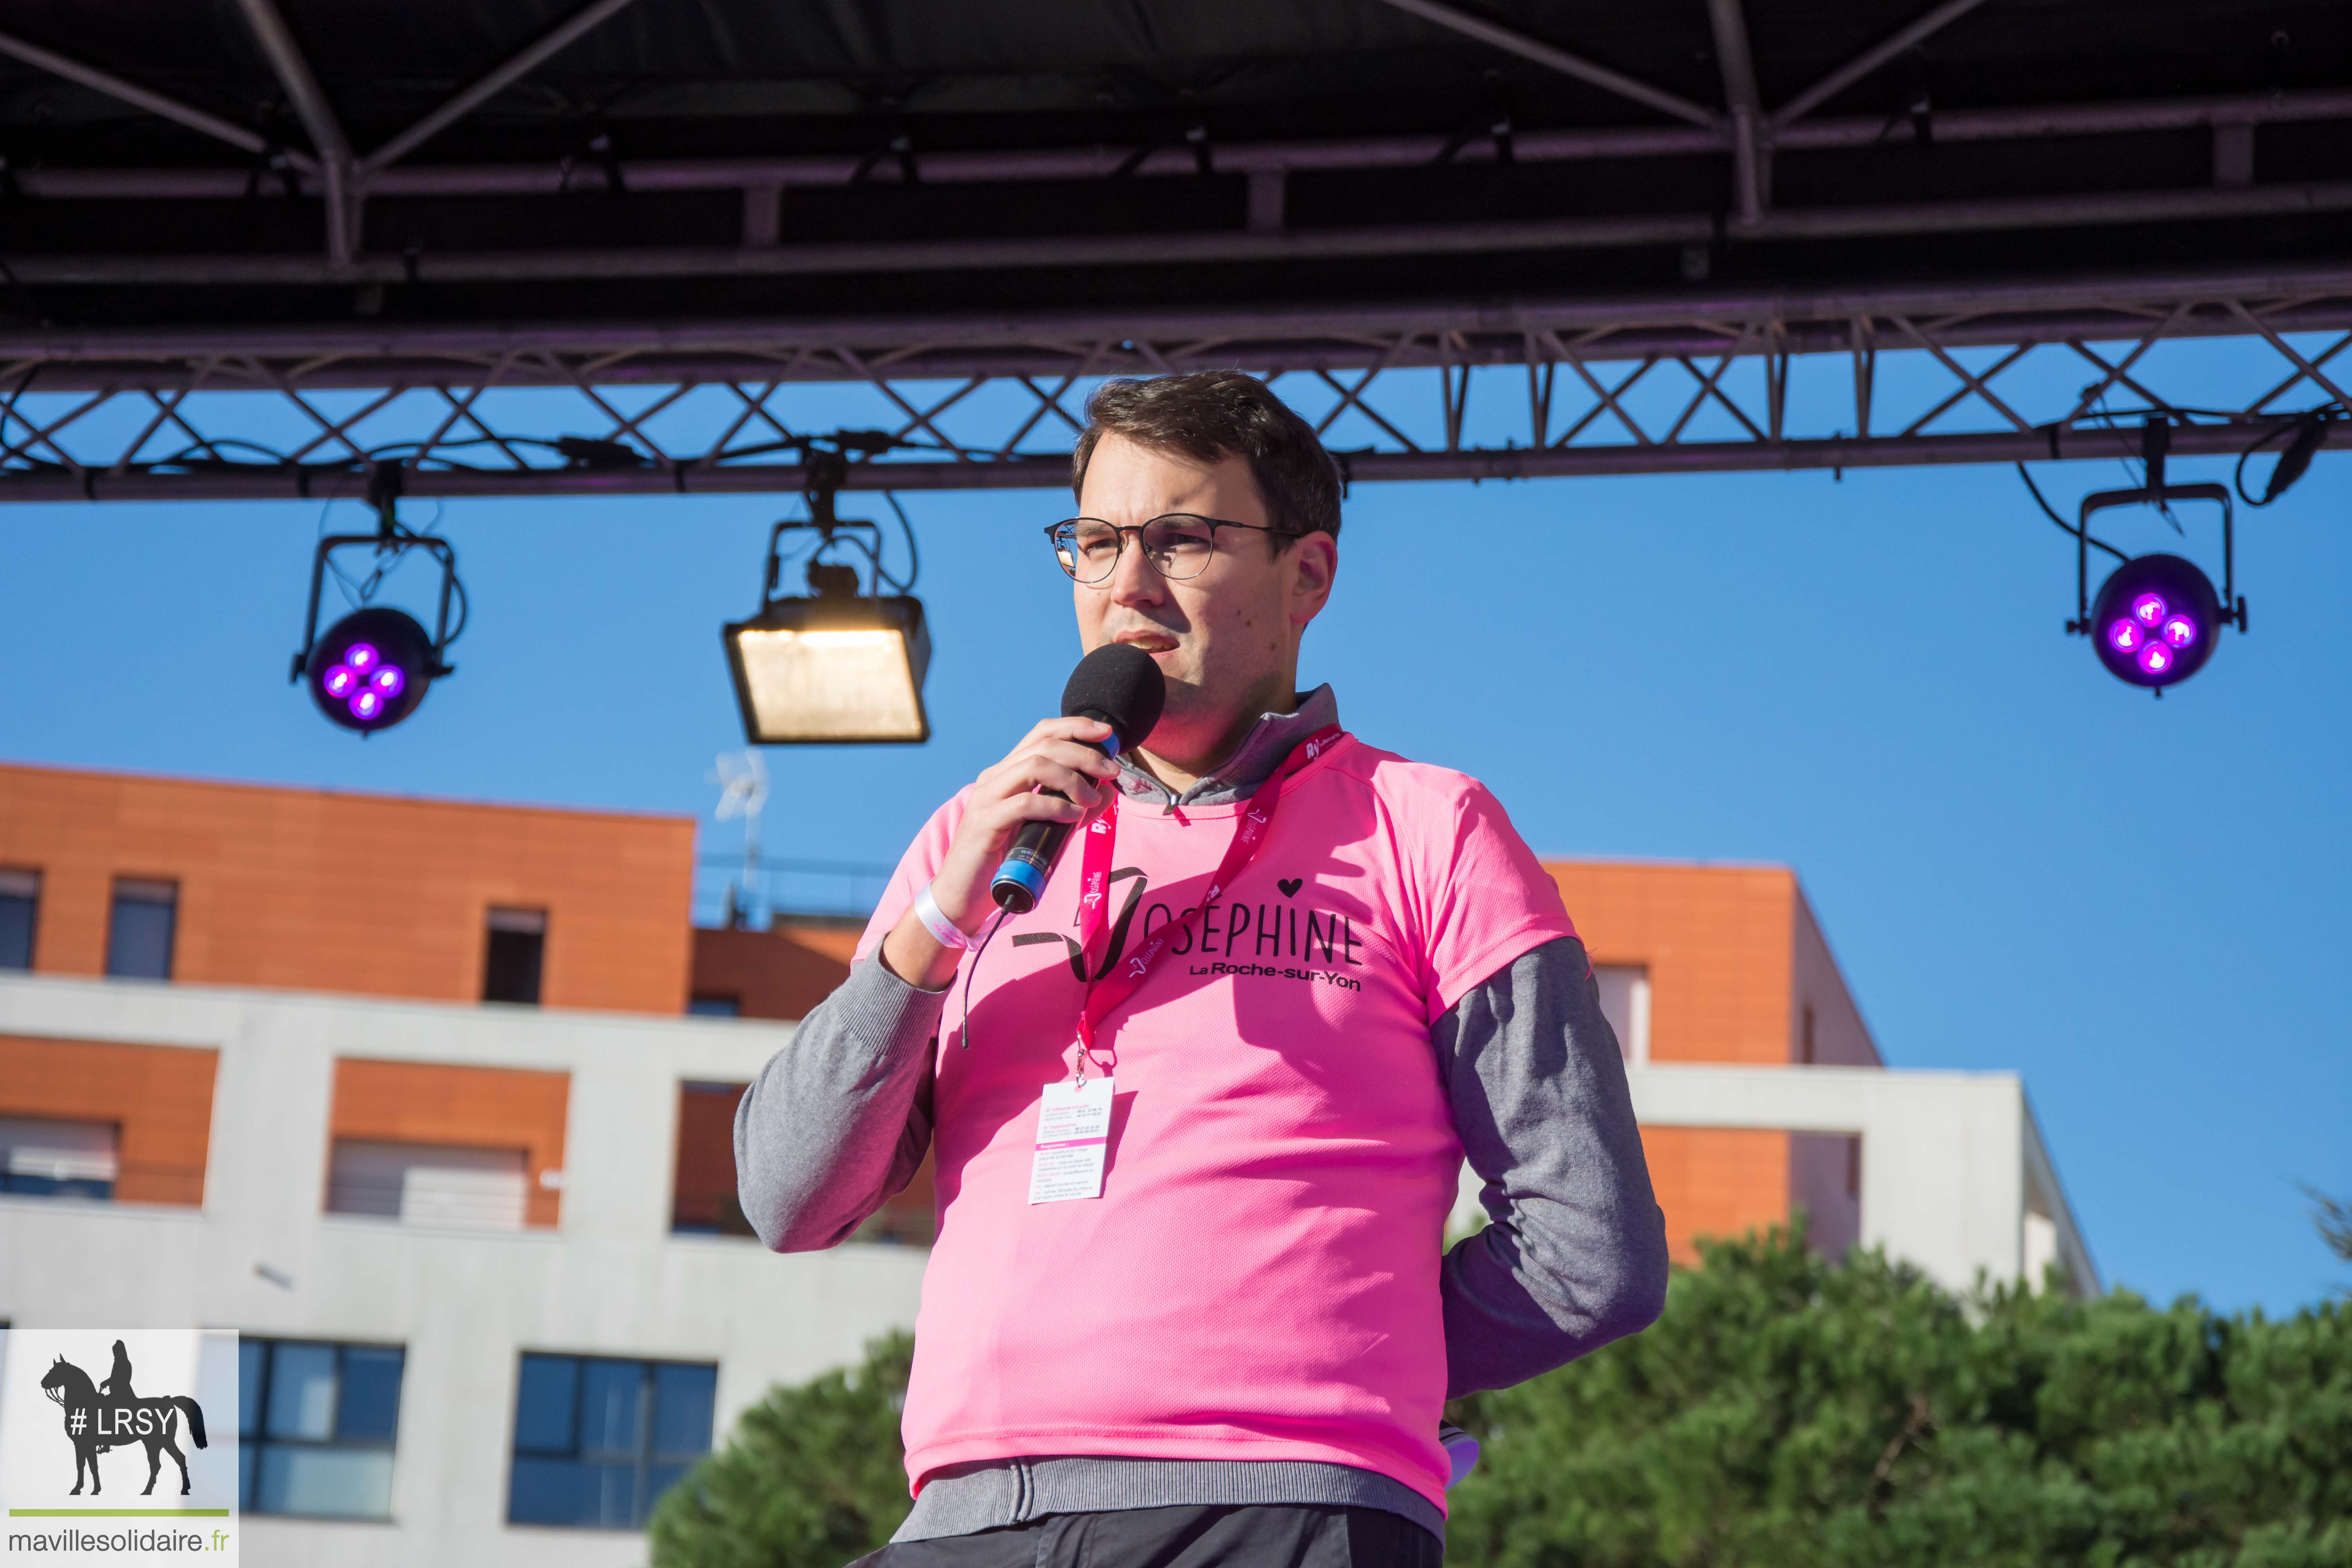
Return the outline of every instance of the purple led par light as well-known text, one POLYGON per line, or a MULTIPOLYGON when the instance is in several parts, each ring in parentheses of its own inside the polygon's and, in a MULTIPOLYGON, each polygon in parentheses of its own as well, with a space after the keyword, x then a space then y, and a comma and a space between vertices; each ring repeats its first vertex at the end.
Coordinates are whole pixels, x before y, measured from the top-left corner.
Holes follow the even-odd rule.
POLYGON ((2186 679, 2199 670, 2213 652, 2218 629, 2227 623, 2213 586, 2199 568, 2177 555, 2155 554, 2131 559, 2111 574, 2090 607, 2089 620, 2100 661, 2119 679, 2142 687, 2161 688, 2186 679))
POLYGON ((397 522, 392 504, 399 490, 397 466, 386 464, 371 479, 371 499, 378 507, 381 526, 375 533, 334 535, 320 539, 315 551, 304 647, 295 655, 289 679, 306 681, 321 713, 337 725, 366 735, 399 723, 416 709, 435 678, 455 673, 443 656, 453 636, 448 621, 453 594, 462 607, 458 629, 463 630, 464 590, 457 580, 454 550, 445 540, 411 531, 397 522), (366 605, 343 617, 321 635, 317 628, 324 571, 334 550, 368 543, 380 553, 421 548, 439 563, 442 574, 437 627, 430 637, 415 617, 388 606, 366 605))
POLYGON ((2078 608, 2065 630, 2089 636, 2101 663, 2121 680, 2158 692, 2196 674, 2213 655, 2222 627, 2232 626, 2242 634, 2247 626, 2245 600, 2234 595, 2232 508, 2228 488, 2217 483, 2166 484, 2165 465, 2169 423, 2153 416, 2142 431, 2148 484, 2141 488, 2095 493, 2084 498, 2074 530, 2078 541, 2078 608), (2088 589, 2089 521, 2097 510, 2129 505, 2166 505, 2174 500, 2210 500, 2221 504, 2225 581, 2220 595, 2201 569, 2179 555, 2153 554, 2125 559, 2092 598, 2088 589))

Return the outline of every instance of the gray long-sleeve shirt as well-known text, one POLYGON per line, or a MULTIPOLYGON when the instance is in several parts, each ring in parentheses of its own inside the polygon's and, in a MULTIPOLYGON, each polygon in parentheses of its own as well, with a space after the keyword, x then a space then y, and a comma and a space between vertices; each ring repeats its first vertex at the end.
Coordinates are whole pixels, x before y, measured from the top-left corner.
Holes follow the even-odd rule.
MULTIPOLYGON (((1580 942, 1563 937, 1529 950, 1460 998, 1432 1028, 1433 1057, 1491 1224, 1449 1251, 1440 1276, 1450 1397, 1523 1381, 1648 1325, 1663 1305, 1667 1262, 1663 1220, 1653 1197, 1620 1054, 1580 942)), ((860 963, 762 1069, 739 1106, 735 1134, 740 1203, 763 1242, 779 1252, 835 1246, 910 1181, 931 1142, 933 1047, 949 992, 929 992, 900 980, 877 956, 860 963)), ((1372 1506, 1408 1516, 1442 1536, 1443 1518, 1420 1494, 1386 1476, 1336 1464, 1045 1457, 954 1467, 930 1478, 898 1540, 961 1534, 1059 1512, 1191 1503, 1268 1502, 1372 1506)), ((1123 770, 1119 786, 1130 799, 1192 805, 1245 799, 1303 736, 1337 718, 1328 687, 1306 696, 1292 715, 1266 715, 1224 766, 1177 799, 1139 767, 1123 770)))

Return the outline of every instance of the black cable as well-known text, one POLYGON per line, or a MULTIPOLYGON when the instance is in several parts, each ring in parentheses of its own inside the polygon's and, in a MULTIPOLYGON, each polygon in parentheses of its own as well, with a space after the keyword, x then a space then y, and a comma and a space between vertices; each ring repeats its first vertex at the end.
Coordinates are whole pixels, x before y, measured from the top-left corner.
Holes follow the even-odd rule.
POLYGON ((2069 534, 2074 536, 2116 558, 2120 562, 2126 562, 2131 558, 2116 548, 2087 533, 2084 528, 2066 522, 2049 504, 2032 479, 2021 460, 2014 465, 2021 478, 2041 508, 2054 524, 2069 534))
POLYGON ((458 602, 459 617, 456 628, 448 632, 443 641, 444 647, 455 643, 462 635, 470 619, 470 600, 461 578, 457 575, 453 568, 450 574, 450 583, 458 602))
POLYGON ((958 1034, 960 1049, 968 1049, 970 1042, 970 993, 972 978, 982 956, 997 931, 1001 927, 1010 911, 1001 907, 985 932, 969 964, 965 966, 964 984, 962 990, 962 1016, 958 1034))
POLYGON ((2329 421, 2324 411, 2313 410, 2299 416, 2294 424, 2276 427, 2262 436, 2241 455, 2233 472, 2232 485, 2241 500, 2252 507, 2264 507, 2275 500, 2302 478, 2328 433, 2329 421), (2248 492, 2242 481, 2247 462, 2280 436, 2292 430, 2294 437, 2273 467, 2263 495, 2258 499, 2248 492))
MULTIPOLYGON (((895 512, 902 529, 909 557, 909 573, 903 582, 894 578, 888 578, 902 595, 910 594, 919 575, 919 557, 910 523, 894 491, 885 489, 883 497, 895 512)), ((876 571, 880 572, 877 556, 876 571)))

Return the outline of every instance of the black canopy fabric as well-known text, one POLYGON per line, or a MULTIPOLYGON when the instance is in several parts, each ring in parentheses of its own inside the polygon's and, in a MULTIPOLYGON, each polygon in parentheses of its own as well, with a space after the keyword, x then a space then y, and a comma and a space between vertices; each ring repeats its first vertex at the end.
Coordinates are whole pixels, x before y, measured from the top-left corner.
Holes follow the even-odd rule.
MULTIPOLYGON (((352 178, 354 231, 340 257, 321 241, 322 146, 255 33, 247 0, 16 0, 0 22, 9 38, 200 110, 250 135, 237 147, 14 52, 0 54, 0 313, 72 324, 632 318, 1398 300, 1831 283, 2335 258, 2352 242, 2343 192, 2296 198, 2352 171, 2352 8, 2336 0, 1985 0, 1823 99, 1791 125, 1737 132, 1735 76, 1748 70, 1762 120, 1936 5, 1834 0, 1732 0, 1750 57, 1738 68, 1710 0, 1443 0, 1469 32, 1393 0, 635 0, 373 177, 352 178), (2025 124, 2049 106, 2151 110, 2089 132, 2025 124), (1697 111, 1666 110, 1542 58, 1549 47, 1697 111), (1927 206, 1956 216, 1873 221, 1871 215, 1927 206), (1270 184, 1266 145, 1298 151, 1270 184), (1315 155, 1389 140, 1381 156, 1315 155), (2261 122, 2231 141, 2232 103, 2261 122), (1604 141, 1562 153, 1560 138, 1587 131, 1604 141), (1533 48, 1472 35, 1483 23, 1533 48)), ((278 7, 358 161, 574 13, 574 0, 278 0, 278 7)))
MULTIPOLYGON (((1658 114, 1374 0, 638 0, 432 143, 436 162, 562 156, 581 152, 583 125, 612 128, 624 159, 864 150, 904 130, 924 149, 1141 143, 1200 121, 1220 142, 1417 131, 1446 135, 1506 113, 1521 128, 1659 122, 1658 114)), ((2341 86, 2352 57, 2352 10, 2334 0, 1992 0, 1823 106, 1824 112, 1900 115, 1920 101, 1946 110, 2341 86)), ((285 0, 280 6, 360 152, 385 140, 572 11, 566 0, 285 0)), ((17 35, 300 144, 301 131, 233 0, 16 0, 0 25, 17 35)), ((1484 0, 1463 8, 1700 103, 1721 103, 1720 63, 1703 0, 1633 5, 1590 0, 1484 0)), ((0 66, 0 110, 17 160, 97 165, 216 162, 217 147, 152 116, 11 60, 0 66)), ((1744 13, 1764 106, 1784 101, 1909 20, 1912 7, 1865 0, 1756 0, 1744 13)))

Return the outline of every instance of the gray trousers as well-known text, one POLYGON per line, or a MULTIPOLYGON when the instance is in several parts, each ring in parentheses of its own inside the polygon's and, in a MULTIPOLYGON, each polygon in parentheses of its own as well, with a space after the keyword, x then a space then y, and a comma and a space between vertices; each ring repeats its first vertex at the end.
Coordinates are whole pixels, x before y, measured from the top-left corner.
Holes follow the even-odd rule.
POLYGON ((962 1535, 893 1543, 858 1561, 852 1568, 1442 1568, 1444 1548, 1430 1531, 1402 1516, 1374 1509, 1316 1505, 1181 1505, 1108 1511, 1050 1515, 1026 1523, 962 1535))

